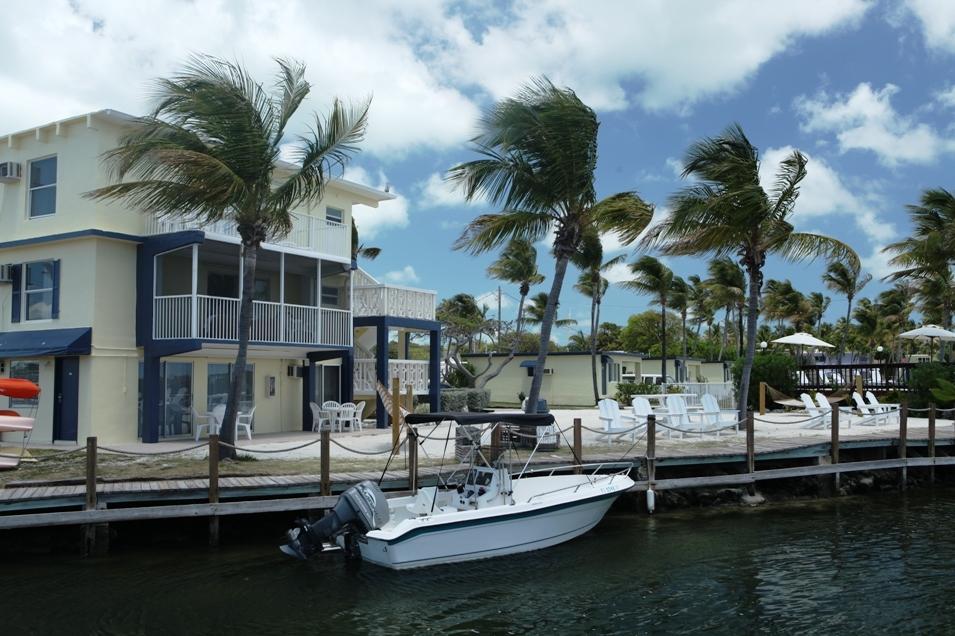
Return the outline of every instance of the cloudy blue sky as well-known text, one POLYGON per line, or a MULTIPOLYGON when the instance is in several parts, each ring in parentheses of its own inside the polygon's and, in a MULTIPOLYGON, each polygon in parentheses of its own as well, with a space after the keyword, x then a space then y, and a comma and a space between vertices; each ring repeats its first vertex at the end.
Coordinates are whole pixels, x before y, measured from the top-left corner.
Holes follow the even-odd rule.
MULTIPOLYGON (((193 51, 237 58, 265 80, 271 75, 274 55, 304 60, 315 89, 306 108, 323 110, 332 95, 357 99, 373 94, 371 125, 363 150, 346 176, 374 186, 390 185, 398 199, 358 214, 364 240, 384 248, 382 258, 366 266, 374 275, 400 283, 436 289, 442 297, 461 291, 488 295, 497 285, 484 274, 491 257, 475 258, 449 249, 466 222, 488 208, 479 202, 468 205, 441 180, 446 168, 471 156, 466 145, 480 111, 538 73, 573 88, 601 117, 598 194, 634 189, 665 211, 667 197, 680 186, 680 159, 690 143, 738 121, 761 150, 766 173, 793 147, 811 157, 795 218, 798 228, 830 234, 852 243, 876 278, 889 272, 880 247, 908 232, 905 208, 927 187, 954 187, 955 116, 955 2, 940 0, 723 1, 595 1, 551 0, 511 2, 404 0, 400 2, 176 1, 37 0, 19 5, 0 22, 0 130, 9 131, 104 107, 140 114, 148 107, 149 79, 172 72, 193 51)), ((768 277, 788 277, 805 292, 820 289, 821 265, 788 265, 772 260, 768 277)), ((645 307, 646 299, 612 288, 605 305, 605 318, 620 321, 645 307)), ((567 286, 560 314, 586 322, 589 304, 567 286)), ((692 259, 669 259, 678 274, 702 273, 706 264, 692 259)), ((844 312, 844 300, 833 300, 832 317, 844 312)), ((542 269, 550 271, 548 250, 540 249, 542 269)), ((615 281, 626 277, 624 268, 611 273, 615 281)), ((514 310, 506 297, 505 316, 514 310)), ((608 248, 620 248, 611 235, 608 248)))

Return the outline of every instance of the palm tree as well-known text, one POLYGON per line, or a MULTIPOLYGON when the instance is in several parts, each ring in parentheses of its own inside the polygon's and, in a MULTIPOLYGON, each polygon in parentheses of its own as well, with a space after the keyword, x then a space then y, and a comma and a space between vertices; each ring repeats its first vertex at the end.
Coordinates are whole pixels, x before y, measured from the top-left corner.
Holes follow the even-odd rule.
POLYGON ((482 197, 500 208, 500 212, 484 214, 472 220, 454 246, 474 254, 487 252, 518 236, 536 243, 553 230, 554 275, 540 330, 541 343, 527 402, 529 412, 536 412, 549 342, 568 262, 578 250, 583 236, 591 228, 616 229, 625 243, 634 241, 650 222, 653 208, 631 192, 621 193, 600 201, 595 197, 594 172, 596 166, 598 122, 595 113, 568 88, 558 88, 544 77, 527 84, 515 97, 502 100, 485 113, 479 123, 479 134, 471 141, 480 158, 456 166, 449 171, 447 178, 461 187, 467 200, 482 197))
POLYGON ((746 291, 745 273, 740 266, 727 256, 711 259, 708 265, 708 276, 705 283, 711 295, 712 303, 717 307, 723 307, 725 311, 724 324, 719 359, 722 360, 727 343, 730 329, 730 318, 734 309, 738 311, 745 305, 746 291))
POLYGON ((853 299, 872 279, 871 274, 861 272, 861 267, 855 262, 848 262, 834 261, 829 263, 821 279, 830 290, 843 295, 847 297, 847 308, 846 319, 842 332, 837 358, 841 361, 844 354, 851 321, 853 299))
MULTIPOLYGON (((689 307, 689 298, 691 289, 687 282, 682 278, 678 276, 674 276, 672 282, 668 301, 669 306, 680 313, 682 329, 681 337, 682 351, 682 369, 685 373, 686 368, 687 350, 687 331, 686 326, 689 307)), ((688 381, 687 377, 678 378, 679 381, 688 381)))
MULTIPOLYGON (((526 324, 536 326, 543 325, 548 314, 549 300, 547 292, 540 292, 531 298, 531 302, 527 309, 527 316, 525 319, 526 324)), ((558 319, 555 315, 552 319, 552 325, 560 328, 577 325, 577 321, 571 318, 563 319, 558 319)))
POLYGON ((577 332, 571 335, 568 339, 567 349, 570 351, 581 352, 589 350, 591 338, 584 334, 582 330, 578 330, 577 332))
POLYGON ((620 283, 623 287, 640 294, 651 296, 651 304, 658 304, 661 309, 660 331, 661 335, 661 379, 666 384, 667 344, 666 339, 666 320, 668 300, 672 292, 674 277, 673 272, 658 259, 648 255, 644 255, 629 265, 634 278, 620 283))
POLYGON ((759 154, 739 125, 733 125, 718 137, 703 139, 690 147, 684 160, 684 177, 694 176, 697 180, 674 195, 670 200, 671 215, 651 229, 644 244, 660 247, 665 254, 682 255, 711 253, 717 256, 737 255, 748 276, 746 352, 742 369, 739 402, 741 412, 747 408, 750 379, 755 352, 762 273, 768 255, 774 253, 792 261, 822 257, 849 259, 858 263, 858 257, 849 246, 830 237, 795 231, 790 220, 799 191, 799 185, 806 174, 806 158, 795 150, 782 163, 773 186, 768 193, 759 182, 759 154))
POLYGON ((782 281, 770 279, 766 283, 764 293, 763 311, 768 319, 778 320, 780 329, 784 321, 789 321, 795 330, 798 330, 801 324, 808 321, 807 317, 811 314, 812 308, 804 295, 792 286, 791 281, 787 279, 782 281))
POLYGON ((824 295, 820 292, 811 292, 807 298, 811 314, 812 322, 814 328, 818 334, 821 328, 823 316, 831 303, 830 297, 824 295))
POLYGON ((693 317, 693 321, 696 326, 696 335, 699 339, 701 328, 703 324, 711 325, 714 317, 712 299, 705 282, 697 275, 690 275, 688 281, 690 286, 688 300, 693 317))
POLYGON ((504 367, 513 360, 520 345, 520 336, 523 331, 525 302, 532 286, 544 282, 544 276, 537 270, 537 251, 531 242, 521 238, 514 238, 507 245, 498 258, 487 269, 488 274, 493 278, 519 286, 519 301, 511 350, 507 358, 494 370, 489 370, 487 376, 483 378, 482 386, 500 374, 504 367))
MULTIPOLYGON (((279 164, 280 146, 286 139, 286 127, 310 91, 303 65, 279 59, 274 93, 255 81, 241 65, 212 57, 196 56, 178 74, 157 82, 157 104, 149 115, 136 119, 134 127, 117 148, 103 155, 118 182, 87 193, 95 200, 122 200, 140 210, 160 216, 184 217, 210 223, 226 220, 234 223, 240 238, 244 282, 240 302, 238 344, 222 429, 222 440, 233 444, 239 396, 244 389, 257 256, 262 241, 278 241, 291 230, 294 208, 320 200, 327 181, 349 161, 365 132, 369 102, 348 108, 335 98, 329 115, 315 117, 309 134, 300 138, 293 166, 279 164)), ((228 446, 220 446, 220 457, 236 454, 228 446)))
POLYGON ((597 334, 600 321, 600 309, 602 300, 609 286, 609 281, 603 276, 604 272, 626 259, 622 255, 603 261, 603 246, 598 232, 590 231, 585 236, 581 243, 580 249, 573 259, 574 263, 582 270, 575 288, 579 293, 591 299, 590 330, 590 344, 592 379, 592 385, 594 396, 594 404, 598 403, 600 399, 597 377, 597 334))
POLYGON ((351 255, 353 262, 360 258, 365 258, 369 260, 375 260, 381 253, 381 248, 372 246, 367 246, 360 242, 359 232, 356 224, 354 218, 352 218, 351 231, 351 255))

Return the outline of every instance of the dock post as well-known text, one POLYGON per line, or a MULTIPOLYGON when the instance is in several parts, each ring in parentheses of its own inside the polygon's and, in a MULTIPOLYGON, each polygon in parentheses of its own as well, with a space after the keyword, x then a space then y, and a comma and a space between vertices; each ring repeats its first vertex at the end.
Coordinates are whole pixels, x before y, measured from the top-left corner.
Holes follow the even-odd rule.
POLYGON ((574 473, 579 474, 581 473, 582 455, 582 425, 581 418, 573 418, 573 449, 574 459, 577 466, 574 473))
POLYGON ((928 455, 932 461, 929 473, 929 478, 930 484, 934 484, 935 480, 935 465, 934 461, 936 456, 935 441, 936 443, 936 404, 933 402, 929 404, 928 421, 928 455))
POLYGON ((320 433, 320 494, 327 497, 331 495, 330 472, 330 428, 322 427, 320 433))
POLYGON ((409 488, 413 494, 417 493, 418 487, 418 438, 417 433, 413 426, 408 426, 407 435, 408 454, 409 488))
POLYGON ((391 420, 392 442, 392 450, 396 451, 400 434, 400 418, 401 402, 400 381, 396 376, 392 381, 392 407, 391 420))
MULTIPOLYGON (((755 471, 755 423, 753 411, 747 409, 746 416, 746 447, 747 471, 751 476, 755 471)), ((747 489, 750 495, 755 495, 755 480, 747 489)))
MULTIPOLYGON (((907 430, 908 408, 907 402, 903 402, 900 411, 900 426, 899 449, 898 453, 901 460, 906 460, 907 454, 907 430)), ((901 468, 901 488, 906 490, 907 482, 907 466, 904 462, 901 468)))
POLYGON ((413 386, 410 382, 406 386, 406 410, 413 414, 414 411, 414 395, 413 386))
POLYGON ((759 382, 759 413, 761 416, 766 414, 766 382, 759 382))
POLYGON ((855 375, 855 387, 856 391, 860 396, 864 396, 863 379, 861 375, 855 375))
MULTIPOLYGON (((218 459, 220 450, 218 434, 210 434, 208 439, 209 451, 209 465, 208 498, 210 504, 215 504, 219 502, 219 463, 218 459)), ((209 547, 217 547, 219 544, 219 517, 214 514, 209 519, 209 547)))
POLYGON ((655 431, 656 417, 653 413, 647 416, 647 438, 646 455, 648 484, 647 495, 647 507, 648 513, 652 514, 655 509, 655 494, 653 490, 653 485, 655 481, 655 431))
MULTIPOLYGON (((97 509, 97 494, 96 490, 97 472, 97 437, 87 437, 86 446, 85 489, 85 497, 84 510, 93 510, 97 509)), ((97 524, 87 524, 82 527, 81 538, 81 555, 85 557, 100 552, 97 548, 97 524)))
MULTIPOLYGON (((833 404, 831 410, 831 439, 830 458, 833 465, 839 465, 839 426, 840 412, 837 404, 833 404)), ((839 494, 840 482, 840 474, 837 469, 833 476, 835 494, 839 494)))

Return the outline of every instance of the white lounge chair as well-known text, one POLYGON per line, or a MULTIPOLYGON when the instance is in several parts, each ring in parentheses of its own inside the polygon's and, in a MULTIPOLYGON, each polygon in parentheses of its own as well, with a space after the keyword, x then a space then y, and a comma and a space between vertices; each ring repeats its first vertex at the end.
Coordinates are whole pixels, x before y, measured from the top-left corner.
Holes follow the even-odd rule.
POLYGON ((721 409, 716 399, 713 395, 706 393, 701 398, 703 418, 707 425, 717 429, 717 436, 721 429, 726 429, 733 428, 738 435, 739 429, 739 411, 734 409, 721 409))
POLYGON ((894 414, 868 404, 858 392, 853 392, 852 397, 853 401, 863 418, 860 424, 876 425, 881 423, 888 424, 890 418, 898 418, 897 410, 894 414))
POLYGON ((804 424, 802 428, 813 429, 825 428, 830 426, 829 413, 831 406, 826 410, 820 410, 819 406, 812 399, 807 393, 801 393, 800 397, 807 412, 811 419, 804 424))
POLYGON ((720 427, 710 425, 706 420, 702 412, 695 412, 691 414, 688 410, 685 401, 682 397, 674 395, 668 395, 666 399, 666 408, 665 423, 661 422, 661 426, 667 429, 668 438, 674 432, 679 432, 681 438, 686 434, 697 434, 701 435, 712 432, 719 434, 720 427))
MULTIPOLYGON (((815 395, 817 404, 820 410, 825 416, 830 418, 830 422, 829 426, 831 426, 831 417, 832 405, 822 393, 817 392, 815 395)), ((845 421, 847 425, 847 428, 851 428, 852 422, 852 408, 847 406, 848 407, 839 407, 840 413, 846 416, 845 421)))
POLYGON ((635 417, 631 415, 621 413, 617 401, 610 398, 606 398, 598 401, 599 419, 603 425, 600 437, 608 442, 608 446, 611 444, 615 436, 630 434, 632 439, 635 439, 636 430, 631 430, 637 426, 637 421, 635 417))
POLYGON ((865 396, 868 403, 871 406, 876 410, 880 412, 887 413, 895 412, 899 411, 901 405, 899 404, 880 403, 872 391, 866 391, 865 396))

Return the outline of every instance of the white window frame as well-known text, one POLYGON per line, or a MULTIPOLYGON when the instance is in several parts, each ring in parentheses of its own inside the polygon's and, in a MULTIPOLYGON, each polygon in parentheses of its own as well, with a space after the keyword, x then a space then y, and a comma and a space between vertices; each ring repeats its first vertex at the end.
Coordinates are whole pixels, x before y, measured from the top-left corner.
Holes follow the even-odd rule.
POLYGON ((26 215, 27 219, 37 219, 55 216, 57 208, 57 200, 55 188, 57 187, 59 178, 59 167, 58 156, 55 154, 29 160, 27 168, 27 198, 26 215), (31 168, 33 163, 47 160, 52 159, 56 160, 56 178, 53 183, 41 186, 32 186, 32 172, 31 168), (35 190, 54 188, 54 199, 53 212, 36 215, 32 215, 32 197, 35 190))
POLYGON ((345 212, 343 209, 332 206, 326 206, 326 221, 330 223, 344 224, 345 216, 345 212), (336 221, 330 218, 330 211, 334 211, 339 213, 340 219, 336 221))
POLYGON ((33 265, 48 264, 51 268, 55 268, 53 259, 45 259, 22 264, 21 298, 21 320, 25 322, 48 322, 53 320, 52 312, 53 310, 53 295, 55 291, 53 284, 49 287, 34 289, 28 289, 28 273, 29 267, 33 265), (41 318, 29 318, 29 298, 30 294, 41 294, 49 292, 51 295, 50 316, 41 318))

